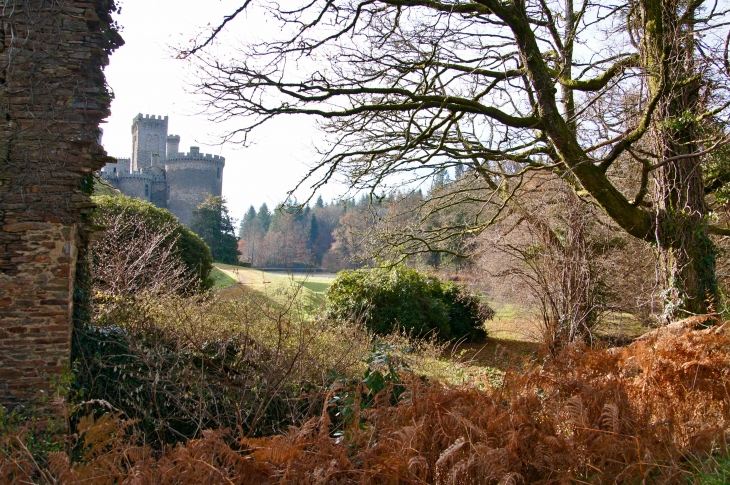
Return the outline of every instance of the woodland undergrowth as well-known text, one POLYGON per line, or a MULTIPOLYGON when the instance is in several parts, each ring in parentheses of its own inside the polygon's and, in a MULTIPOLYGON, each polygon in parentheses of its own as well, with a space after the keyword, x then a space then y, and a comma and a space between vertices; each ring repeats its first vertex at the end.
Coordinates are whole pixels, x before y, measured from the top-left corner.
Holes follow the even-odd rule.
MULTIPOLYGON (((201 437, 159 452, 141 444, 130 421, 114 413, 81 419, 76 435, 69 437, 68 451, 51 451, 45 463, 34 461, 22 430, 4 436, 0 448, 0 483, 251 484, 281 483, 306 484, 440 484, 691 483, 698 463, 728 454, 730 407, 730 327, 725 325, 708 329, 653 333, 624 348, 595 350, 572 345, 547 362, 516 362, 500 386, 483 391, 470 387, 450 387, 402 372, 396 400, 391 386, 378 393, 369 405, 357 400, 351 403, 353 419, 335 437, 329 411, 279 435, 259 438, 242 437, 233 430, 208 430, 201 437)), ((335 408, 336 388, 330 388, 326 400, 335 408)), ((358 397, 367 391, 360 383, 358 397)))

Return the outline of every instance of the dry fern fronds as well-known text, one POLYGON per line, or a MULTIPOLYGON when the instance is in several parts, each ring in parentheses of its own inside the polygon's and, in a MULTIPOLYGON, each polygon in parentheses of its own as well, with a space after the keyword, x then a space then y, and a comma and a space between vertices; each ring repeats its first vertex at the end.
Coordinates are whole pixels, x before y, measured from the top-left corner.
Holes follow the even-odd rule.
POLYGON ((600 423, 602 428, 611 432, 616 433, 620 433, 620 419, 619 414, 620 412, 618 406, 612 403, 606 403, 603 407, 600 418, 600 423))
MULTIPOLYGON (((730 434, 730 329, 668 332, 617 350, 599 351, 573 346, 543 365, 525 364, 522 375, 509 373, 502 388, 486 392, 427 383, 413 377, 406 378, 407 398, 394 407, 384 401, 362 414, 364 421, 348 427, 342 440, 331 439, 326 414, 280 436, 244 439, 232 445, 229 434, 222 431, 205 432, 203 438, 169 449, 159 458, 133 445, 132 436, 124 436, 125 423, 113 415, 83 421, 82 436, 89 448, 87 462, 69 463, 62 453, 50 456, 47 468, 65 483, 190 484, 194 483, 229 484, 421 484, 552 485, 560 483, 628 483, 685 484, 685 478, 678 464, 691 455, 700 456, 724 447, 730 434)), ((0 483, 10 483, 7 477, 38 476, 16 448, 15 455, 0 454, 0 483)))
POLYGON ((443 451, 440 455, 438 459, 435 464, 436 468, 441 468, 459 452, 467 443, 466 439, 463 437, 459 437, 454 443, 443 451))
POLYGON ((580 395, 575 395, 568 399, 565 405, 567 413, 566 423, 574 426, 580 429, 585 429, 589 427, 588 414, 580 395))

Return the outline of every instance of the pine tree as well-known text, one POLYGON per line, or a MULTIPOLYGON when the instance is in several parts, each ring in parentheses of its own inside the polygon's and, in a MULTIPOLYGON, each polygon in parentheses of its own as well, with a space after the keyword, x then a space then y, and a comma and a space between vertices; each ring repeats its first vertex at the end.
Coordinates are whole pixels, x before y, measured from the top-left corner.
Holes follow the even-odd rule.
POLYGON ((225 200, 221 196, 209 196, 193 213, 193 219, 191 225, 191 230, 199 235, 209 245, 214 261, 230 264, 237 264, 239 255, 237 239, 235 235, 234 222, 229 214, 225 200))
POLYGON ((264 234, 268 232, 271 224, 271 214, 266 203, 263 203, 260 207, 256 215, 257 219, 259 220, 261 229, 264 234))
POLYGON ((254 230, 254 225, 257 221, 256 220, 257 213, 253 205, 251 205, 246 213, 243 218, 239 227, 239 238, 244 238, 249 237, 253 233, 250 231, 254 230))
POLYGON ((465 170, 465 166, 462 164, 457 164, 454 169, 454 180, 459 180, 464 174, 465 170))

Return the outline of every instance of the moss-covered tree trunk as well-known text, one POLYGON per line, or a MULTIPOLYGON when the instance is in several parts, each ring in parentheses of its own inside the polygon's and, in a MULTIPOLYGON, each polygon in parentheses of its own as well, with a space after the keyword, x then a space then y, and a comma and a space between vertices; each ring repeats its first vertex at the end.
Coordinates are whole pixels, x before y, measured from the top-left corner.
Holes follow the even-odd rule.
POLYGON ((657 154, 659 167, 654 172, 655 238, 660 261, 660 283, 663 289, 665 317, 669 320, 693 314, 708 313, 714 303, 716 291, 715 262, 716 249, 708 236, 707 217, 701 159, 693 154, 699 151, 697 117, 702 111, 701 80, 694 63, 694 10, 698 3, 687 4, 684 0, 644 0, 644 57, 648 73, 650 95, 660 97, 653 128, 653 152, 657 154))
MULTIPOLYGON (((666 318, 671 319, 691 314, 708 313, 713 305, 717 288, 715 273, 715 261, 716 249, 709 237, 707 229, 707 207, 705 202, 701 163, 698 157, 689 157, 669 162, 658 169, 655 178, 655 200, 657 211, 656 239, 659 256, 666 318)), ((665 160, 696 152, 696 132, 691 125, 673 129, 669 120, 658 134, 656 141, 661 144, 662 154, 665 160)), ((674 100, 679 108, 689 108, 696 95, 689 90, 682 90, 680 99, 674 100)))

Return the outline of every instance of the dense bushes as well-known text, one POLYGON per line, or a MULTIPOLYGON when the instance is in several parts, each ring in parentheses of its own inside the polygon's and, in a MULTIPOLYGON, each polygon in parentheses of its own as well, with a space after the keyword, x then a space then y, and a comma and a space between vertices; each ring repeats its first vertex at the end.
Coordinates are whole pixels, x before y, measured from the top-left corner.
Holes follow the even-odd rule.
MULTIPOLYGON (((296 284, 265 295, 241 286, 234 300, 214 294, 195 296, 141 294, 112 307, 99 321, 104 323, 76 329, 74 333, 72 402, 103 403, 99 411, 113 410, 135 420, 134 431, 147 443, 155 447, 200 436, 204 429, 231 429, 242 435, 255 436, 276 434, 320 414, 327 399, 347 395, 360 395, 358 388, 360 381, 372 392, 379 376, 387 380, 392 373, 381 368, 384 362, 404 362, 413 372, 421 374, 429 370, 444 348, 428 341, 416 341, 396 335, 384 337, 373 354, 374 343, 361 326, 347 323, 333 326, 326 320, 301 318, 305 311, 296 293, 300 286, 296 284), (368 367, 373 370, 361 378, 368 367)), ((343 419, 330 409, 333 422, 343 419)))
POLYGON ((386 334, 396 331, 404 331, 418 337, 434 334, 442 340, 463 339, 470 341, 479 341, 487 337, 482 322, 493 315, 493 311, 475 295, 467 292, 464 288, 400 265, 392 269, 377 268, 341 272, 327 291, 327 316, 336 320, 358 319, 376 334, 386 334))
POLYGON ((139 291, 165 287, 168 291, 177 287, 207 289, 213 284, 209 276, 213 261, 210 250, 204 241, 179 222, 173 214, 150 203, 125 196, 97 196, 92 198, 97 206, 93 214, 93 223, 101 229, 91 246, 93 279, 97 290, 113 295, 128 293, 132 294, 139 291))
MULTIPOLYGON (((332 328, 325 322, 309 322, 297 317, 296 303, 283 306, 274 299, 242 288, 237 300, 227 300, 214 295, 194 296, 140 294, 107 312, 103 319, 104 324, 76 330, 74 341, 74 401, 102 402, 138 421, 135 427, 149 444, 169 443, 199 436, 204 429, 230 428, 251 436, 278 433, 312 415, 320 413, 324 396, 319 391, 328 374, 349 375, 361 372, 361 359, 369 345, 366 334, 354 325, 332 328)), ((282 300, 294 297, 284 294, 282 300)))

